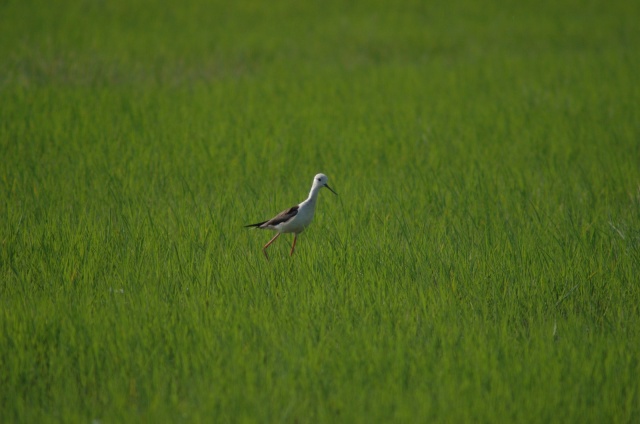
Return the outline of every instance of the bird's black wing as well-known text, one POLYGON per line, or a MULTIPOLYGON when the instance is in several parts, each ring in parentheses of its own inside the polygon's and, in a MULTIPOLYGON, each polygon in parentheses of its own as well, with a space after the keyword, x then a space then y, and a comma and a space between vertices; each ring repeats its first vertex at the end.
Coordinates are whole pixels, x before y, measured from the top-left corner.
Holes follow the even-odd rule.
POLYGON ((280 213, 268 221, 264 221, 259 223, 247 225, 244 227, 252 227, 267 228, 270 226, 277 226, 278 224, 286 222, 293 218, 298 213, 299 205, 296 205, 280 213))

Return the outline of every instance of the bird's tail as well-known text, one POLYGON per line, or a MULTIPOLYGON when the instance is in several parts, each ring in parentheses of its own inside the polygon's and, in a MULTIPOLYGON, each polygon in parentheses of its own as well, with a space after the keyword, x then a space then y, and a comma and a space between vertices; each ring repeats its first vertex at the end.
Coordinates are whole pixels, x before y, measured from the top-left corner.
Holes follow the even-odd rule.
POLYGON ((253 224, 246 225, 244 226, 245 228, 252 227, 259 227, 268 221, 264 221, 262 222, 261 222, 253 224))

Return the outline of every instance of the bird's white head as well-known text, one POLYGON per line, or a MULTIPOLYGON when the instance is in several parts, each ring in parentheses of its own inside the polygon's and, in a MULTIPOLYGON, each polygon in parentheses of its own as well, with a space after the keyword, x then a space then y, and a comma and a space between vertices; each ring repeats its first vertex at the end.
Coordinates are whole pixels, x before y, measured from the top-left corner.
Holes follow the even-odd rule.
POLYGON ((329 187, 327 183, 329 178, 325 175, 321 173, 318 173, 314 178, 312 189, 312 191, 317 190, 318 190, 323 187, 324 187, 328 188, 331 192, 337 195, 337 194, 334 190, 329 187))

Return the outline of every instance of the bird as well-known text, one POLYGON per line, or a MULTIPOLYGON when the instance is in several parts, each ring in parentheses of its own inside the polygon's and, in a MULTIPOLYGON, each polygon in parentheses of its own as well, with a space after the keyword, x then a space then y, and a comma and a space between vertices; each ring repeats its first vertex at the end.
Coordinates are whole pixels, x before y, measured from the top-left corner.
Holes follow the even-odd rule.
POLYGON ((324 187, 330 190, 337 197, 337 193, 327 184, 328 178, 325 174, 320 173, 314 176, 313 182, 307 199, 297 205, 283 211, 271 219, 253 224, 245 225, 245 228, 254 227, 261 229, 267 229, 276 231, 277 233, 269 242, 264 245, 263 250, 265 256, 269 261, 269 257, 266 250, 282 233, 294 233, 294 238, 290 253, 291 257, 294 252, 298 235, 306 229, 310 224, 313 218, 315 211, 316 203, 319 191, 324 187))

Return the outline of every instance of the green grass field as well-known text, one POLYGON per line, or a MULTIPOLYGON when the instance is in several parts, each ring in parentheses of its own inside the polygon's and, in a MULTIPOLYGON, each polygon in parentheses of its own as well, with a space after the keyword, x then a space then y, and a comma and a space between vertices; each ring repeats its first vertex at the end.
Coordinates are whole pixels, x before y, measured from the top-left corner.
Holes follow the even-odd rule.
POLYGON ((626 0, 562 1, 216 1, 192 0, 162 4, 151 1, 101 0, 67 1, 1 0, 0 11, 0 423, 232 422, 343 423, 517 422, 522 423, 640 423, 640 3, 626 0), (299 237, 296 254, 289 258, 290 234, 270 246, 270 263, 260 250, 273 234, 244 228, 304 199, 317 172, 325 172, 338 196, 322 191, 313 225, 299 237))

